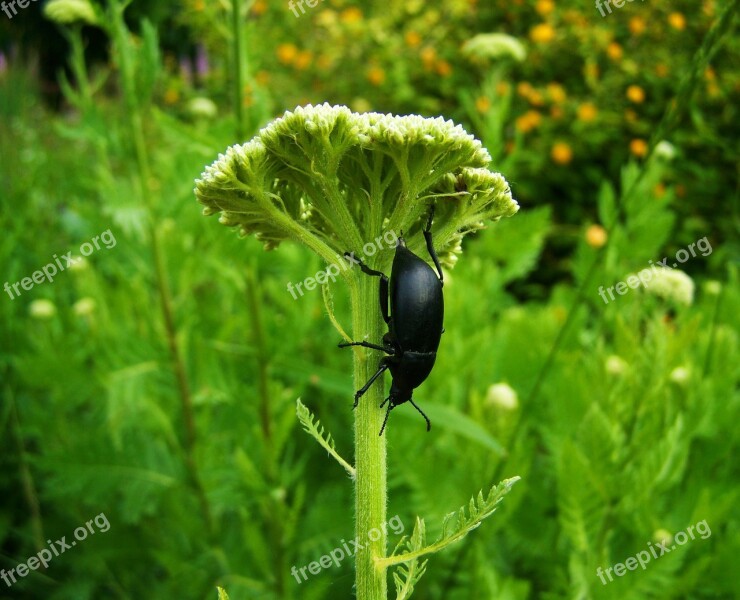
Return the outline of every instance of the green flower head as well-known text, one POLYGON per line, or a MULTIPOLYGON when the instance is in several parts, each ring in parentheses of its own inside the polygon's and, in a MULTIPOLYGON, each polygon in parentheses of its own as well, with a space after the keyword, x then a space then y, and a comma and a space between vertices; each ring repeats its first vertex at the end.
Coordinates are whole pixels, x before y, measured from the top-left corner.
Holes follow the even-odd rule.
POLYGON ((486 33, 477 35, 465 42, 462 48, 462 53, 474 62, 484 62, 488 60, 509 58, 519 62, 523 61, 526 57, 526 50, 523 44, 513 37, 509 35, 501 33, 486 33))
POLYGON ((435 244, 442 259, 451 265, 463 235, 483 227, 485 222, 514 214, 519 209, 503 176, 487 169, 491 157, 481 142, 447 119, 351 112, 347 107, 325 105, 300 107, 267 125, 249 142, 229 148, 197 179, 195 193, 206 215, 220 213, 220 221, 260 240, 269 250, 288 238, 304 243, 328 261, 347 250, 357 248, 384 231, 403 232, 410 240, 419 231, 431 204, 436 205, 435 244))
POLYGON ((98 19, 93 6, 88 0, 50 0, 44 7, 44 13, 47 18, 61 24, 70 24, 76 22, 80 22, 90 25, 94 25, 98 23, 98 19))

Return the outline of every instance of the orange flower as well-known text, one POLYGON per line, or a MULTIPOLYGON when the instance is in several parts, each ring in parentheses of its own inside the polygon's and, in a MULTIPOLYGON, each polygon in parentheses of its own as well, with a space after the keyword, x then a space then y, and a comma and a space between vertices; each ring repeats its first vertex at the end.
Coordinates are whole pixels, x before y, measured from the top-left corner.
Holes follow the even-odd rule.
POLYGON ((435 70, 440 76, 445 77, 449 76, 452 72, 452 68, 450 64, 445 60, 437 60, 434 66, 435 70))
POLYGON ((656 198, 661 198, 665 195, 666 187, 664 183, 660 182, 654 186, 653 192, 656 198))
POLYGON ((648 145, 646 141, 640 138, 636 138, 631 141, 629 146, 630 152, 636 156, 641 158, 646 156, 648 151, 648 145))
POLYGON ((535 6, 536 12, 542 16, 545 16, 549 14, 554 10, 555 6, 553 0, 538 0, 535 6))
POLYGON ((637 121, 638 117, 637 113, 632 109, 626 109, 624 115, 625 115, 625 119, 629 122, 633 122, 637 121))
POLYGON ((515 127, 524 134, 539 126, 541 119, 541 113, 531 110, 526 113, 515 120, 515 127))
POLYGON ((551 149, 551 159, 557 164, 564 165, 571 162, 573 155, 572 150, 568 144, 564 142, 556 142, 551 149))
POLYGON ((530 83, 526 82, 521 82, 517 84, 517 93, 524 98, 528 98, 534 90, 530 83))
POLYGON ((587 244, 593 248, 601 248, 606 244, 608 237, 606 230, 602 226, 595 224, 588 227, 585 233, 585 237, 587 244))
POLYGON ((567 93, 562 85, 556 82, 550 82, 547 86, 547 93, 552 102, 559 104, 565 101, 567 97, 567 93))
POLYGON ((686 25, 686 20, 683 14, 678 12, 674 12, 669 14, 668 18, 668 22, 670 26, 677 30, 681 30, 685 29, 686 25))
POLYGON ((663 78, 667 76, 669 72, 669 69, 667 65, 663 63, 659 63, 655 68, 655 72, 657 76, 663 78))
POLYGON ((586 102, 579 105, 577 111, 577 118, 582 121, 586 122, 590 122, 596 119, 598 112, 597 108, 592 102, 586 102))
POLYGON ((308 50, 303 51, 299 52, 295 59, 294 65, 296 69, 301 70, 305 70, 310 66, 313 56, 312 52, 308 50))
POLYGON ((266 0, 256 0, 252 6, 251 11, 254 14, 258 16, 264 14, 267 10, 268 6, 266 0))
POLYGON ((509 83, 504 81, 501 81, 496 84, 496 88, 495 89, 497 94, 501 96, 504 96, 509 93, 510 89, 510 85, 509 83))
POLYGON ((370 83, 375 86, 379 86, 383 84, 386 78, 385 72, 382 68, 378 67, 371 67, 367 73, 367 77, 370 83))
POLYGON ((628 25, 630 31, 633 35, 638 36, 642 34, 646 30, 647 26, 645 20, 641 17, 635 17, 631 18, 628 25))
POLYGON ((166 89, 163 99, 165 104, 172 105, 178 102, 180 96, 177 90, 172 88, 166 89))
POLYGON ((550 109, 550 114, 552 118, 556 120, 562 118, 564 113, 562 108, 559 106, 552 106, 550 109))
POLYGON ((268 84, 270 79, 270 73, 264 70, 259 70, 255 75, 255 81, 260 85, 264 86, 268 84))
POLYGON ((611 42, 607 48, 607 54, 612 60, 617 61, 621 59, 623 55, 623 50, 620 44, 615 42, 611 42))
POLYGON ((277 56, 279 61, 284 64, 288 65, 292 63, 295 59, 298 53, 298 49, 294 44, 290 43, 280 44, 277 48, 277 56))
POLYGON ((430 69, 433 65, 437 57, 436 50, 430 46, 426 46, 420 51, 420 56, 424 64, 425 68, 430 69))
POLYGON ((528 99, 531 104, 535 106, 542 106, 544 103, 544 97, 542 93, 534 89, 529 95, 528 99))
POLYGON ((350 7, 342 11, 340 15, 340 20, 345 23, 355 23, 360 22, 363 18, 363 13, 359 8, 355 7, 350 7))
POLYGON ((476 108, 480 113, 484 113, 488 112, 491 106, 491 100, 484 96, 480 96, 476 99, 475 104, 476 108))
POLYGON ((413 48, 417 47, 421 44, 422 38, 416 31, 410 31, 405 34, 405 42, 408 46, 413 48))
POLYGON ((705 77, 708 81, 714 81, 716 78, 716 73, 713 68, 710 66, 705 69, 704 75, 705 77))
POLYGON ((541 23, 531 28, 529 36, 534 42, 543 44, 551 42, 555 37, 555 30, 549 23, 541 23))
POLYGON ((645 95, 644 91, 641 87, 634 85, 630 85, 627 89, 626 94, 627 98, 632 102, 638 104, 642 103, 645 99, 645 95))

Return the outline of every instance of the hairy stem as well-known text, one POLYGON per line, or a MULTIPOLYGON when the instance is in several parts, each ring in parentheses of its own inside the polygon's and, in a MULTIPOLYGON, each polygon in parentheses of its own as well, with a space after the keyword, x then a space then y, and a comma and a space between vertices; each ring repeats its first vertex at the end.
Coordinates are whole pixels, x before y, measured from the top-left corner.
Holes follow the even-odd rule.
MULTIPOLYGON (((386 535, 381 525, 386 519, 387 490, 386 455, 386 437, 378 435, 382 424, 383 412, 378 408, 384 396, 382 383, 376 382, 361 399, 355 411, 355 457, 356 477, 355 492, 356 536, 362 546, 356 553, 356 592, 358 600, 385 600, 387 596, 386 568, 377 566, 375 560, 386 556, 386 535), (367 533, 374 529, 381 532, 380 538, 372 542, 367 533)), ((358 286, 351 286, 351 300, 353 327, 353 334, 356 340, 366 339, 375 342, 381 339, 384 325, 378 305, 378 281, 359 273, 358 286)), ((354 351, 354 380, 356 389, 364 385, 378 367, 379 351, 356 347, 354 351)))
POLYGON ((233 43, 232 48, 234 64, 233 77, 234 75, 234 107, 236 118, 236 129, 235 131, 237 140, 243 140, 246 133, 246 117, 244 108, 244 89, 246 78, 245 39, 243 17, 244 0, 231 0, 231 13, 232 39, 233 43))

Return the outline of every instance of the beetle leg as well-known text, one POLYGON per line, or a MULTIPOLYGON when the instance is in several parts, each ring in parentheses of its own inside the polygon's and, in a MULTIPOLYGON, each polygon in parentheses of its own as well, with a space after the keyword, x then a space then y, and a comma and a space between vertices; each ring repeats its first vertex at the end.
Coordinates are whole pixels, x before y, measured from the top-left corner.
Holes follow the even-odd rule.
POLYGON ((375 381, 379 377, 388 369, 388 366, 383 359, 380 364, 378 369, 375 373, 362 388, 355 393, 355 399, 353 409, 357 407, 360 398, 369 388, 375 381))
POLYGON ((372 276, 380 277, 379 296, 379 301, 381 309, 381 313, 386 324, 390 322, 388 297, 389 299, 389 279, 384 273, 370 268, 361 260, 353 256, 353 253, 345 252, 344 255, 349 258, 360 267, 363 273, 372 276))
POLYGON ((388 406, 384 419, 379 435, 380 436, 382 436, 383 432, 388 420, 390 411, 393 407, 393 406, 392 402, 389 402, 390 398, 390 396, 380 405, 381 409, 383 405, 387 402, 388 402, 388 406))
POLYGON ((431 229, 434 213, 434 205, 432 205, 427 223, 423 231, 423 233, 426 243, 427 249, 434 263, 438 273, 440 282, 442 285, 444 284, 442 270, 435 250, 433 244, 431 229))
POLYGON ((363 341, 361 342, 343 342, 337 345, 338 347, 343 348, 354 346, 360 346, 368 348, 382 351, 390 355, 395 355, 395 348, 388 346, 382 346, 363 341))
POLYGON ((416 409, 425 419, 427 423, 427 431, 430 431, 431 425, 431 423, 429 419, 421 409, 415 404, 411 398, 408 399, 411 403, 416 409))

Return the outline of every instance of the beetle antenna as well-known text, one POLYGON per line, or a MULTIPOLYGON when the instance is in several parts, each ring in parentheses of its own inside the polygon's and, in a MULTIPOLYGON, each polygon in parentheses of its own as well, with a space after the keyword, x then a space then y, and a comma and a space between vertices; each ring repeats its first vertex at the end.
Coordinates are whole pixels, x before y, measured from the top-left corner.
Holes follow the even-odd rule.
POLYGON ((390 398, 390 396, 387 398, 380 404, 381 409, 383 405, 387 402, 388 402, 388 406, 384 420, 380 431, 379 436, 382 436, 384 430, 389 417, 390 412, 393 407, 393 403, 389 402, 390 398))
MULTIPOLYGON (((431 425, 431 423, 429 419, 423 411, 415 404, 411 398, 408 399, 411 403, 416 409, 425 419, 427 423, 427 431, 430 431, 431 425)), ((387 415, 386 418, 387 420, 387 415)))
POLYGON ((433 202, 430 207, 427 223, 425 229, 424 227, 424 231, 431 231, 431 228, 435 211, 436 206, 433 202))

